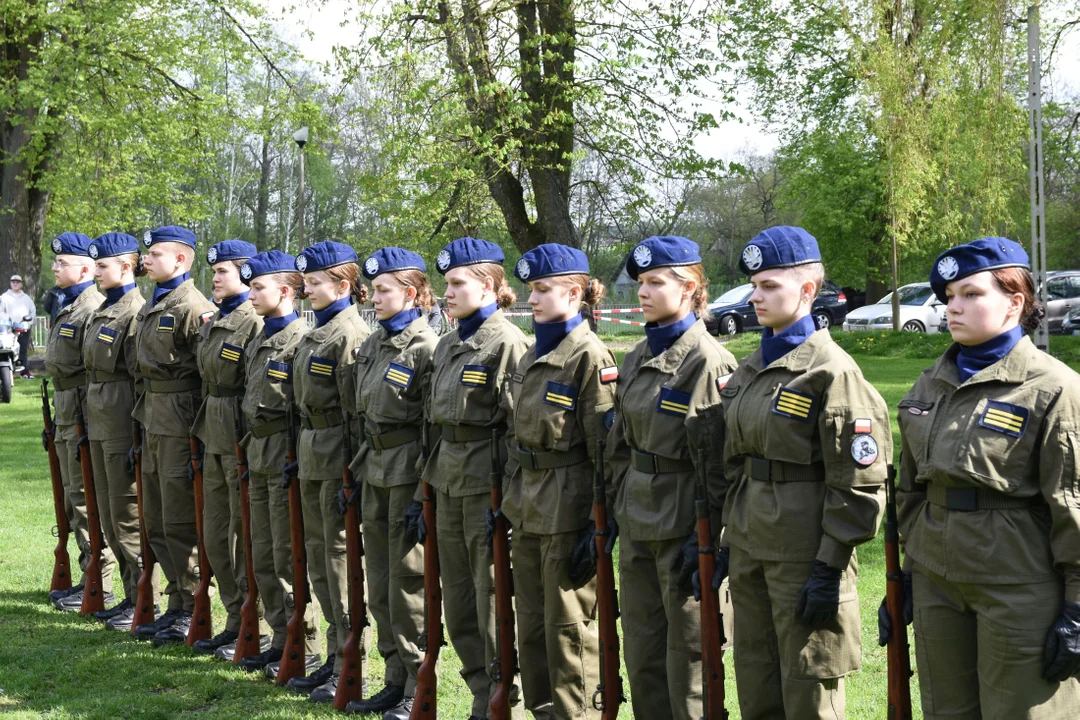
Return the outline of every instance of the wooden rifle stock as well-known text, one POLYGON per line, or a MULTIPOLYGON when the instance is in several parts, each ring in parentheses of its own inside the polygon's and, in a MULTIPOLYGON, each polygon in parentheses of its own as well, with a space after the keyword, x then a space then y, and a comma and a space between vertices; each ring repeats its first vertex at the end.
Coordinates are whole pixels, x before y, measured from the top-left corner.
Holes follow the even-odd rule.
POLYGON ((85 584, 79 614, 85 616, 105 609, 101 566, 103 550, 103 539, 94 481, 90 445, 81 402, 77 401, 77 448, 76 452, 80 465, 87 511, 87 521, 89 537, 90 555, 85 572, 85 584))
POLYGON ((194 592, 194 606, 190 625, 186 638, 186 644, 190 646, 199 640, 208 639, 212 636, 212 621, 209 590, 212 576, 212 572, 205 546, 203 514, 204 510, 203 475, 202 471, 204 458, 200 449, 200 443, 197 437, 189 435, 189 442, 193 480, 193 490, 197 536, 198 565, 199 573, 198 583, 194 592))
MULTIPOLYGON (((417 674, 417 685, 414 703, 409 720, 434 720, 436 716, 437 684, 437 664, 441 649, 444 643, 441 608, 442 602, 436 528, 436 509, 433 488, 421 478, 421 488, 426 535, 424 543, 425 641, 425 653, 417 674)), ((430 454, 428 427, 426 423, 422 427, 422 456, 425 464, 430 454)))
POLYGON ((706 481, 706 458, 704 449, 699 449, 697 467, 697 496, 695 500, 696 525, 698 540, 699 579, 701 590, 700 610, 701 615, 703 691, 703 717, 707 720, 724 720, 729 717, 725 705, 724 669, 722 651, 725 640, 718 591, 713 589, 711 584, 715 569, 715 550, 712 544, 712 537, 706 481))
POLYGON ((260 638, 258 612, 259 591, 256 582, 253 553, 252 524, 250 500, 250 475, 246 451, 240 443, 244 435, 243 412, 237 402, 235 422, 235 452, 237 463, 237 473, 240 496, 242 529, 242 540, 245 554, 246 596, 241 608, 241 624, 234 652, 233 664, 239 664, 246 657, 254 656, 260 654, 260 638))
POLYGON ((52 419, 48 391, 48 379, 43 377, 41 388, 43 420, 42 444, 48 455, 56 523, 53 534, 57 539, 57 544, 54 550, 54 566, 49 591, 67 590, 71 588, 70 563, 68 544, 70 533, 70 526, 66 513, 65 492, 63 487, 59 460, 55 446, 55 435, 56 429, 52 419))
POLYGON ((886 609, 891 619, 892 629, 887 645, 888 720, 910 720, 912 713, 910 685, 911 669, 907 630, 903 616, 905 589, 900 558, 898 524, 895 494, 895 468, 889 465, 886 483, 886 515, 884 525, 884 535, 886 574, 886 609))
POLYGON ((288 488, 291 551, 293 564, 293 612, 287 624, 286 643, 275 681, 281 687, 294 677, 304 677, 306 666, 306 641, 304 618, 310 598, 301 496, 297 465, 296 437, 292 405, 287 410, 287 431, 286 470, 283 474, 282 486, 288 488))
POLYGON ((138 626, 153 622, 155 618, 154 577, 156 558, 148 534, 143 503, 144 499, 142 471, 142 429, 139 421, 133 420, 132 425, 135 483, 140 533, 140 574, 137 586, 137 595, 131 631, 132 636, 138 626))
POLYGON ((599 640, 600 646, 600 682, 592 698, 593 708, 601 713, 602 720, 615 720, 618 716, 620 704, 624 701, 620 671, 620 645, 616 623, 619 613, 619 608, 612 556, 607 552, 606 545, 611 532, 607 516, 607 503, 604 472, 604 442, 601 438, 597 443, 593 490, 595 535, 594 539, 597 557, 596 566, 599 640))
POLYGON ((491 451, 491 491, 492 509, 495 515, 495 528, 492 547, 494 571, 496 624, 496 654, 493 678, 496 683, 496 688, 489 701, 490 720, 508 720, 510 716, 510 697, 517 668, 512 576, 509 543, 506 518, 501 514, 503 471, 499 456, 499 433, 495 429, 492 434, 491 451))
POLYGON ((353 453, 350 416, 346 413, 343 425, 343 487, 346 500, 345 511, 346 555, 349 611, 346 618, 349 635, 342 649, 343 664, 333 702, 333 707, 338 710, 344 710, 348 703, 363 699, 363 667, 361 654, 362 636, 367 623, 363 567, 364 546, 360 526, 359 497, 352 497, 360 491, 354 480, 350 465, 353 459, 353 453))

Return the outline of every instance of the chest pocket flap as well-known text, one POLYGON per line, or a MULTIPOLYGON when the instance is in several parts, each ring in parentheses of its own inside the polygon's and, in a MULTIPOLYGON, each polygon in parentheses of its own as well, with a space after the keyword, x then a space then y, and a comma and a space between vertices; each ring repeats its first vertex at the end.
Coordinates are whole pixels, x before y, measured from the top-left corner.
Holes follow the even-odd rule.
POLYGON ((576 405, 579 391, 577 387, 550 381, 547 384, 544 400, 544 403, 572 411, 576 409, 576 405))
POLYGON ((658 399, 656 408, 659 413, 681 417, 685 417, 689 410, 689 404, 692 396, 688 393, 679 391, 666 387, 662 387, 658 399))
POLYGON ((159 316, 156 328, 157 332, 162 332, 173 333, 175 330, 175 317, 168 315, 159 316))

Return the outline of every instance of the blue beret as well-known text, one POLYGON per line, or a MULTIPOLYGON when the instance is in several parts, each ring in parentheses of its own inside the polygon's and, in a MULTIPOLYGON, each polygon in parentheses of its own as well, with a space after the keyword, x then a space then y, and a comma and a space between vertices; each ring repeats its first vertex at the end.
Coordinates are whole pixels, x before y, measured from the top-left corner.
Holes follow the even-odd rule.
POLYGON ((947 301, 945 290, 948 283, 980 272, 1002 268, 1015 267, 1022 267, 1030 270, 1029 256, 1021 245, 1009 239, 997 237, 984 237, 969 243, 954 247, 939 256, 931 272, 930 283, 937 298, 943 302, 947 301))
POLYGON ((697 243, 685 238, 676 236, 652 236, 640 242, 632 251, 626 262, 626 269, 631 279, 636 280, 641 272, 658 268, 698 264, 702 262, 697 243))
POLYGON ((468 237, 464 237, 455 240, 444 247, 439 253, 436 259, 436 267, 442 275, 455 267, 486 263, 502 264, 505 259, 502 249, 496 244, 485 240, 468 237))
POLYGON ((517 263, 514 273, 517 278, 525 282, 553 276, 576 274, 590 274, 587 256, 581 250, 560 244, 550 243, 540 245, 526 252, 517 263))
POLYGON ((354 249, 347 245, 333 241, 321 241, 304 249, 296 258, 296 270, 302 273, 318 271, 349 263, 356 263, 359 259, 354 249))
POLYGON ((407 270, 419 270, 426 273, 426 264, 420 255, 412 251, 396 247, 386 247, 378 250, 367 258, 364 263, 362 269, 363 274, 367 279, 371 280, 383 273, 407 270))
POLYGON ((240 277, 245 284, 249 284, 252 279, 264 275, 279 273, 287 273, 296 272, 296 258, 278 250, 265 251, 253 255, 240 267, 240 277))
POLYGON ((88 255, 94 259, 105 258, 139 252, 139 243, 135 237, 121 232, 110 232, 101 235, 92 241, 88 248, 88 255))
POLYGON ((252 258, 258 251, 256 246, 248 242, 239 240, 225 240, 211 246, 207 252, 206 258, 208 263, 212 265, 221 262, 252 258))
POLYGON ((53 239, 51 243, 51 249, 56 254, 66 254, 82 256, 89 256, 88 249, 92 239, 81 233, 69 232, 65 232, 53 239))
POLYGON ((185 244, 195 249, 197 243, 197 239, 194 233, 190 230, 186 228, 178 226, 163 226, 149 232, 149 236, 144 240, 144 244, 149 247, 158 242, 177 242, 185 244))
POLYGON ((821 261, 821 255, 816 239, 802 228, 790 226, 774 226, 763 231, 756 236, 744 247, 739 264, 741 270, 748 275, 778 267, 791 267, 821 261))

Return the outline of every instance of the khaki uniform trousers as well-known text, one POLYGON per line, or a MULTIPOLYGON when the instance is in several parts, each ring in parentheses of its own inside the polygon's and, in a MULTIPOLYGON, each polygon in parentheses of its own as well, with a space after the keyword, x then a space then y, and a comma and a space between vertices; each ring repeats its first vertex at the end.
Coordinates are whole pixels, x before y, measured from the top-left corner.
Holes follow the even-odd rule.
POLYGON ((203 541, 216 583, 219 596, 227 614, 225 631, 239 632, 241 623, 241 608, 246 595, 246 573, 239 494, 236 472, 237 465, 235 456, 205 453, 203 461, 203 541))
POLYGON ((1030 720, 1056 720, 1080 717, 1080 682, 1074 677, 1062 683, 1050 683, 1043 679, 1043 648, 1048 629, 1060 613, 1063 594, 1061 581, 1000 585, 972 584, 951 582, 916 563, 913 581, 915 644, 923 714, 928 720, 936 718, 990 720, 1026 718, 1030 720))
POLYGON ((405 536, 404 513, 412 501, 416 488, 410 484, 384 488, 363 483, 362 510, 369 613, 374 617, 378 634, 377 647, 385 662, 385 683, 405 687, 405 696, 414 697, 419 665, 424 657, 417 643, 425 628, 425 606, 423 577, 424 545, 410 543, 405 536))
MULTIPOLYGON (((348 582, 344 517, 337 512, 337 495, 342 486, 341 478, 300 480, 309 575, 313 593, 317 598, 324 617, 327 621, 327 659, 334 656, 334 674, 339 675, 343 666, 343 648, 350 634, 343 619, 348 610, 348 582)), ((367 657, 370 646, 370 630, 365 627, 361 643, 362 649, 361 668, 363 677, 367 672, 367 657)))
MULTIPOLYGON (((250 475, 249 494, 251 507, 252 551, 257 585, 266 623, 272 636, 272 648, 284 649, 287 638, 287 624, 293 612, 286 602, 286 597, 294 592, 288 498, 288 490, 281 487, 281 474, 265 474, 252 471, 250 475)), ((321 652, 320 621, 318 601, 314 596, 306 608, 304 619, 306 642, 305 653, 311 655, 321 652)))
POLYGON ((121 578, 123 597, 135 603, 137 595, 137 584, 140 572, 139 559, 141 549, 134 469, 127 466, 128 453, 131 448, 131 439, 113 439, 104 441, 91 440, 91 451, 95 488, 103 533, 116 561, 116 568, 121 578))
POLYGON ((593 621, 596 609, 596 582, 594 578, 580 588, 573 588, 569 579, 569 558, 581 533, 573 532, 550 535, 536 535, 515 529, 513 536, 512 561, 515 590, 521 680, 526 708, 538 719, 598 717, 599 713, 593 709, 591 697, 599 681, 599 660, 598 639, 593 621))
POLYGON ((674 558, 680 556, 685 539, 673 539, 661 541, 634 541, 624 535, 620 538, 619 559, 619 582, 625 659, 635 718, 698 720, 702 714, 702 678, 700 608, 689 587, 680 588, 671 567, 674 558))
POLYGON ((858 666, 861 649, 860 620, 856 588, 857 566, 854 554, 841 580, 839 616, 820 630, 812 630, 798 622, 795 613, 798 596, 811 572, 812 562, 754 560, 747 552, 733 546, 730 555, 730 588, 736 623, 734 633, 735 671, 740 709, 744 720, 785 718, 789 720, 844 719, 846 699, 843 676, 858 666))
MULTIPOLYGON (((87 511, 80 463, 76 456, 78 442, 77 425, 57 425, 54 441, 61 472, 61 478, 65 493, 65 510, 79 551, 78 564, 84 572, 89 561, 90 550, 87 511)), ((115 560, 112 548, 105 546, 101 562, 102 586, 104 592, 111 593, 113 589, 113 572, 115 560)), ((99 504, 99 517, 104 535, 105 522, 102 516, 103 510, 99 504)), ((83 574, 80 584, 85 582, 85 574, 83 574)), ((108 539, 105 534, 106 544, 108 539)))
POLYGON ((193 485, 189 478, 190 452, 189 438, 184 438, 145 433, 143 460, 144 519, 150 543, 167 582, 164 592, 168 597, 167 609, 191 612, 194 607, 193 594, 197 586, 198 546, 195 516, 193 485))

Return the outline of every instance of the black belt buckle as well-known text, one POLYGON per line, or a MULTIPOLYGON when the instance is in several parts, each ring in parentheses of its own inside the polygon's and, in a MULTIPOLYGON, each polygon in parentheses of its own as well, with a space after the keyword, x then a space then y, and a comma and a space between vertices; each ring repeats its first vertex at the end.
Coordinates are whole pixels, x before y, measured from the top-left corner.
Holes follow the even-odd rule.
POLYGON ((638 459, 638 465, 637 469, 640 471, 647 472, 653 474, 658 474, 659 470, 657 466, 657 459, 655 455, 639 451, 635 451, 638 459))
POLYGON ((771 468, 771 462, 768 458, 750 457, 750 472, 751 478, 763 481, 772 481, 771 468))
POLYGON ((965 512, 972 512, 979 510, 978 495, 978 489, 974 488, 958 488, 950 487, 945 489, 945 502, 947 509, 965 512))
POLYGON ((529 470, 537 470, 537 460, 536 453, 520 447, 518 449, 518 456, 519 464, 529 470))

